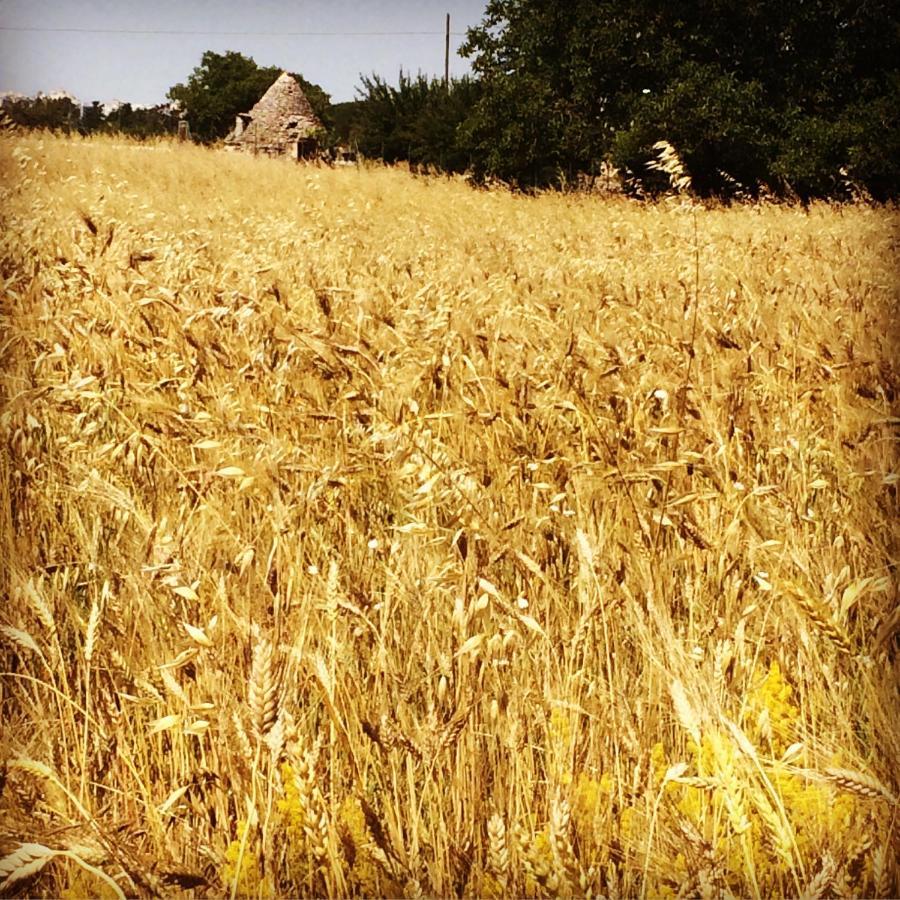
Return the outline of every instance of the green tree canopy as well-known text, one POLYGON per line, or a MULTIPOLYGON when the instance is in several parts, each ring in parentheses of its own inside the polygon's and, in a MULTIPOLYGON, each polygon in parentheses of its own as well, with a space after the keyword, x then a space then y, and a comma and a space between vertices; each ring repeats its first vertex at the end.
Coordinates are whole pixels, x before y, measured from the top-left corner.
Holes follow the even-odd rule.
POLYGON ((482 94, 468 123, 479 170, 526 185, 549 184, 577 171, 591 171, 607 156, 645 183, 653 179, 645 167, 655 141, 665 139, 676 145, 701 192, 726 192, 736 179, 750 185, 766 182, 810 195, 830 192, 840 167, 879 196, 900 193, 900 161, 885 162, 878 148, 896 147, 896 114, 900 97, 900 25, 896 0, 794 0, 685 0, 675 4, 662 0, 489 0, 482 23, 469 31, 463 50, 483 84, 482 94))
MULTIPOLYGON (((177 84, 168 91, 168 99, 179 102, 188 113, 192 134, 200 140, 207 142, 224 137, 232 127, 237 114, 251 109, 284 70, 276 66, 261 67, 252 59, 237 52, 229 51, 223 54, 207 51, 202 56, 201 64, 193 70, 186 82, 177 84)), ((290 73, 298 80, 315 112, 325 126, 329 124, 330 97, 323 89, 295 73, 290 73)))
POLYGON ((391 85, 379 76, 363 77, 359 101, 355 104, 353 130, 356 143, 364 154, 391 162, 405 160, 415 165, 431 166, 447 171, 462 171, 470 166, 471 157, 463 125, 479 93, 480 83, 468 77, 452 79, 448 88, 441 79, 430 79, 421 74, 414 77, 400 71, 397 87, 391 85))

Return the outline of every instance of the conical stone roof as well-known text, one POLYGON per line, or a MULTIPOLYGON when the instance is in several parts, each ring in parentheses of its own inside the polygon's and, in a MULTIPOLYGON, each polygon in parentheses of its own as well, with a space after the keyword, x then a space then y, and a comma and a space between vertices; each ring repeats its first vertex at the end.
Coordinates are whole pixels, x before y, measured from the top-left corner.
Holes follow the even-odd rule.
POLYGON ((233 131, 226 140, 233 144, 245 144, 271 151, 281 151, 292 143, 307 137, 322 126, 298 82, 288 72, 283 72, 250 111, 239 117, 245 121, 240 133, 233 131))

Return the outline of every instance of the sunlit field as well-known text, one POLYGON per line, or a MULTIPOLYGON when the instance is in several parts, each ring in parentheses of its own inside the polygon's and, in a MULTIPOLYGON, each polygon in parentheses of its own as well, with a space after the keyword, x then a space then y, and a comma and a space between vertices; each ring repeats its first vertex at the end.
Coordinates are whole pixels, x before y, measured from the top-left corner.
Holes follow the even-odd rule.
POLYGON ((900 891, 900 732, 897 579, 898 533, 897 209, 862 206, 702 206, 677 196, 651 204, 572 193, 528 197, 380 167, 321 168, 173 144, 145 145, 33 135, 0 139, 2 317, 0 707, 0 894, 36 896, 747 897, 895 897, 900 891))

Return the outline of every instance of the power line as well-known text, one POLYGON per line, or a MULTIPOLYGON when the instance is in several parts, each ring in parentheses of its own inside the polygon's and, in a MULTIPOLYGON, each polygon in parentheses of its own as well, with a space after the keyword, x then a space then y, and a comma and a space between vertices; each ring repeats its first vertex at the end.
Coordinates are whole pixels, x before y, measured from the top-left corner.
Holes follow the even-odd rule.
MULTIPOLYGON (((444 35, 445 31, 248 31, 141 29, 122 29, 63 27, 30 27, 0 26, 0 31, 7 32, 100 34, 164 35, 171 36, 245 36, 250 37, 261 36, 310 37, 339 36, 362 36, 369 37, 392 36, 435 36, 444 35)), ((454 36, 465 37, 465 32, 451 32, 454 36)))

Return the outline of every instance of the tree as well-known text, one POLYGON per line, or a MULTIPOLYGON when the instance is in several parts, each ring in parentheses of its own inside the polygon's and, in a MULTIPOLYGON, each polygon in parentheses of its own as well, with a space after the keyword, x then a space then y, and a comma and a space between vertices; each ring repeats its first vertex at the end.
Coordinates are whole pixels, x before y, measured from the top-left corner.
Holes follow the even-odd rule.
POLYGON ((341 111, 341 117, 349 135, 352 130, 359 148, 366 155, 380 158, 389 163, 405 160, 414 165, 429 166, 447 171, 462 171, 469 167, 471 156, 467 134, 462 127, 480 91, 480 83, 470 78, 453 79, 448 87, 440 79, 429 79, 422 74, 412 77, 401 70, 397 86, 392 86, 379 76, 363 77, 360 98, 351 110, 341 111), (345 112, 353 117, 348 122, 345 112))
POLYGON ((900 159, 884 157, 883 143, 896 147, 896 128, 887 125, 898 106, 900 30, 896 0, 870 0, 859 4, 838 0, 744 0, 689 0, 676 4, 660 0, 489 0, 482 23, 469 31, 463 50, 482 82, 482 93, 468 122, 479 174, 494 174, 524 186, 558 183, 575 171, 591 171, 609 155, 647 187, 654 176, 646 167, 656 141, 666 139, 676 146, 701 193, 728 193, 738 181, 750 186, 765 182, 811 196, 833 193, 840 185, 839 168, 846 167, 848 178, 884 197, 900 185, 900 159))
POLYGON ((653 68, 652 60, 644 64, 644 54, 626 46, 642 33, 640 3, 599 3, 574 0, 566 5, 543 0, 489 0, 483 23, 470 31, 461 53, 473 58, 472 69, 482 79, 483 91, 467 123, 476 154, 476 175, 495 175, 525 187, 543 186, 597 166, 608 151, 612 133, 627 117, 629 95, 648 83, 641 69, 653 68))
POLYGON ((743 81, 716 64, 685 62, 678 66, 671 81, 660 90, 635 98, 632 105, 632 117, 628 125, 617 129, 609 149, 612 162, 631 177, 638 175, 645 189, 656 187, 653 174, 647 167, 655 143, 663 138, 675 146, 692 176, 693 189, 701 194, 724 193, 733 190, 753 193, 759 184, 771 178, 770 162, 775 148, 770 111, 763 101, 763 88, 757 80, 743 81))
POLYGON ((177 115, 170 105, 159 105, 152 107, 132 107, 128 102, 107 113, 103 130, 117 132, 141 139, 170 134, 175 134, 177 130, 177 115))
POLYGON ((362 118, 363 118, 365 102, 361 100, 354 100, 331 105, 330 112, 332 123, 331 136, 335 143, 348 145, 357 146, 363 130, 362 118))
POLYGON ((105 115, 103 107, 100 101, 94 101, 90 106, 83 106, 79 131, 84 134, 88 134, 102 130, 105 120, 105 115))
MULTIPOLYGON (((225 136, 232 129, 237 114, 250 110, 283 71, 277 67, 261 67, 252 59, 232 50, 223 54, 208 51, 203 54, 200 66, 196 67, 185 83, 176 84, 168 92, 169 99, 178 102, 187 111, 193 135, 201 141, 210 142, 225 136)), ((322 88, 305 80, 302 76, 294 74, 314 110, 325 126, 329 119, 330 97, 322 88)))
POLYGON ((61 130, 68 132, 78 127, 81 110, 76 101, 68 95, 47 95, 39 93, 34 97, 19 97, 3 104, 3 110, 13 122, 27 128, 61 130))

